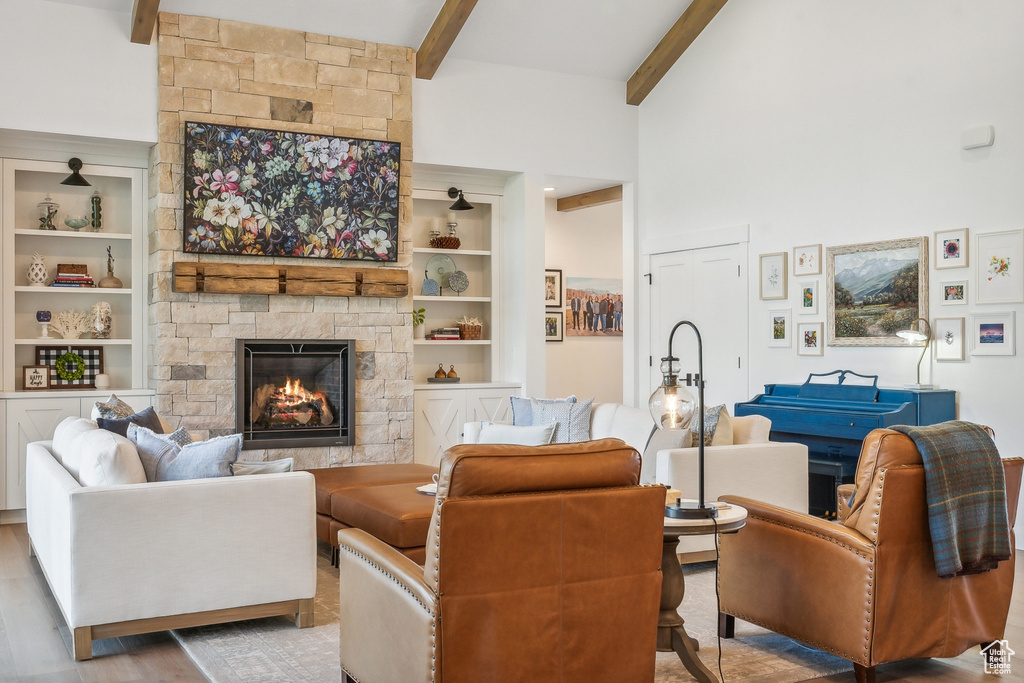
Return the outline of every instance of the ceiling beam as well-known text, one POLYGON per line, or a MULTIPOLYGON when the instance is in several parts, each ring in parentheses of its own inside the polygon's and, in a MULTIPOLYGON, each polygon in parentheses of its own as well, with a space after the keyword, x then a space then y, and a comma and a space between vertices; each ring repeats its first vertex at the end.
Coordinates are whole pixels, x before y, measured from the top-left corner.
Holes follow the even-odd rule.
POLYGON ((132 13, 131 42, 148 45, 152 43, 158 15, 160 0, 135 0, 132 13))
POLYGON ((432 78, 455 40, 476 4, 478 0, 446 0, 417 52, 416 77, 427 80, 432 78))
POLYGON ((626 102, 631 105, 639 105, 654 88, 724 5, 727 0, 693 0, 678 20, 627 82, 626 102))
POLYGON ((557 211, 566 212, 616 202, 622 200, 622 186, 621 185, 603 189, 560 198, 557 201, 557 211))

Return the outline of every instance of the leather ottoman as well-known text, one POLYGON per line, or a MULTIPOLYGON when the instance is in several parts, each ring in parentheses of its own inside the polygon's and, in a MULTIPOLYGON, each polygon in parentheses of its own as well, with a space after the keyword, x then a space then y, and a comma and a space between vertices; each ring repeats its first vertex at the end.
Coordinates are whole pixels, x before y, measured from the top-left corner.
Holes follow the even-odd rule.
POLYGON ((330 544, 336 553, 338 530, 354 526, 365 530, 392 545, 417 562, 422 562, 427 525, 433 508, 433 497, 415 491, 415 487, 432 481, 432 476, 439 471, 435 467, 417 464, 383 464, 315 469, 309 470, 315 480, 317 538, 330 544), (384 486, 384 491, 371 496, 363 491, 384 486), (335 499, 337 499, 337 509, 343 517, 334 517, 335 499), (397 546, 392 540, 409 545, 397 546), (355 496, 355 500, 348 502, 348 496, 355 496), (396 496, 395 501, 388 500, 390 496, 396 496), (407 485, 403 487, 391 488, 396 485, 407 485), (417 522, 425 514, 425 520, 417 522))

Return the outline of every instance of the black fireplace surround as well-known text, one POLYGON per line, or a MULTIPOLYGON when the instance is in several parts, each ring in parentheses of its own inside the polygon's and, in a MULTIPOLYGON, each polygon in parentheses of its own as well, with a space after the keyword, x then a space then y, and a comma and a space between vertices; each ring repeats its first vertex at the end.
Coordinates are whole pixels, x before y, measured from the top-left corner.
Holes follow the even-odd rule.
POLYGON ((240 339, 236 341, 236 428, 243 436, 243 449, 354 445, 355 431, 355 340, 262 340, 240 339))

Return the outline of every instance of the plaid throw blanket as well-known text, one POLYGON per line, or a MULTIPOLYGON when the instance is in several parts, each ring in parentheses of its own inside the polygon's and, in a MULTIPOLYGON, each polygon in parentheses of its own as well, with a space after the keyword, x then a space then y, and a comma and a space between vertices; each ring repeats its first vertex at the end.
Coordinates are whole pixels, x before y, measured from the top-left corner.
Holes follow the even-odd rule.
POLYGON ((996 446, 986 431, 978 425, 962 421, 950 421, 930 426, 895 426, 891 428, 909 435, 922 455, 925 478, 930 531, 937 573, 942 578, 985 572, 995 568, 1000 561, 1009 559, 1012 553, 1007 514, 1004 471, 996 446))

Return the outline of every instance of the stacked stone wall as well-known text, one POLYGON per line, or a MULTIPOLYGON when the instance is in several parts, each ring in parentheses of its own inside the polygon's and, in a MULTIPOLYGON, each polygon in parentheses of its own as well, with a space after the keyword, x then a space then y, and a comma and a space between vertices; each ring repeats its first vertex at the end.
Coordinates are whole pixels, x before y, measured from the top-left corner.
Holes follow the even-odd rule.
MULTIPOLYGON (((357 359, 355 446, 244 451, 245 460, 294 457, 301 468, 355 463, 412 461, 413 408, 411 299, 313 296, 197 294, 173 293, 171 272, 175 261, 272 263, 272 259, 187 254, 182 251, 184 162, 183 157, 184 121, 192 121, 401 142, 399 263, 383 266, 408 268, 411 261, 412 80, 415 55, 409 48, 210 18, 162 13, 159 18, 159 140, 150 158, 149 273, 149 382, 156 391, 156 411, 169 422, 210 437, 235 431, 234 339, 356 339, 357 359)), ((309 261, 311 265, 363 266, 367 263, 309 261)))

